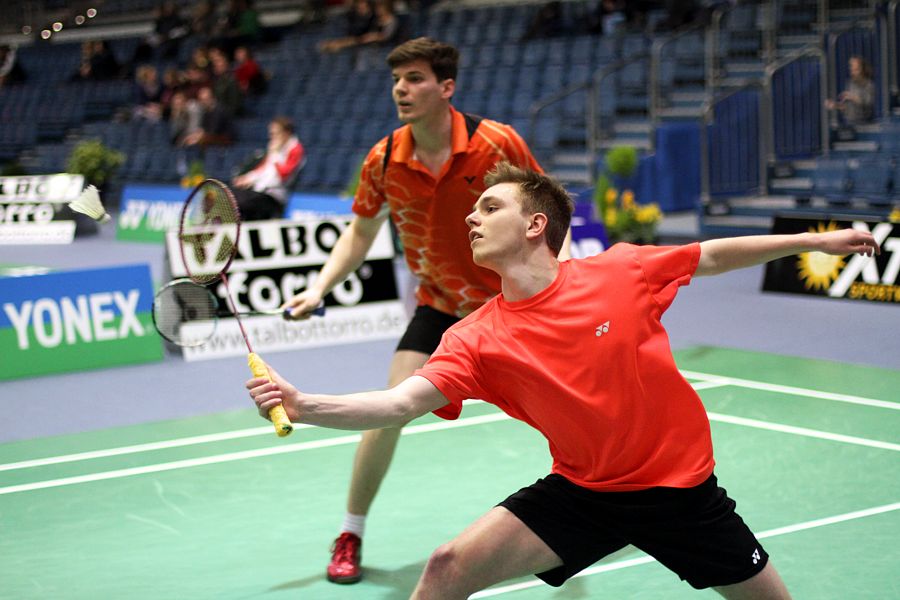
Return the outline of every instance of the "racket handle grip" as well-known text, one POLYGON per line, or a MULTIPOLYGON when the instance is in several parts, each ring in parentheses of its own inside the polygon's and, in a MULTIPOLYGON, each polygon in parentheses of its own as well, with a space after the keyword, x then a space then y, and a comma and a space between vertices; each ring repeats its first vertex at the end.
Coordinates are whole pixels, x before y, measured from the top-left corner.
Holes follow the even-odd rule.
MULTIPOLYGON (((276 432, 279 437, 283 437, 289 435, 293 430, 293 426, 287 416, 283 406, 280 404, 269 410, 269 416, 273 423, 276 432)), ((252 373, 256 377, 266 378, 271 382, 271 378, 265 365, 258 355, 254 353, 248 353, 248 364, 252 373)))

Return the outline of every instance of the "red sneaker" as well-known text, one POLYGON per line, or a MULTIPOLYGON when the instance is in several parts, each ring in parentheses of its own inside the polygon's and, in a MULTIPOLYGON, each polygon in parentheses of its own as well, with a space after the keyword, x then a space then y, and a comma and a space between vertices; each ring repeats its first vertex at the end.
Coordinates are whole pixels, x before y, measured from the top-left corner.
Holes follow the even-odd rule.
POLYGON ((362 577, 362 570, 360 565, 361 557, 361 538, 353 533, 343 532, 335 541, 331 549, 332 553, 332 558, 327 570, 327 579, 332 582, 342 584, 349 584, 358 582, 362 577))

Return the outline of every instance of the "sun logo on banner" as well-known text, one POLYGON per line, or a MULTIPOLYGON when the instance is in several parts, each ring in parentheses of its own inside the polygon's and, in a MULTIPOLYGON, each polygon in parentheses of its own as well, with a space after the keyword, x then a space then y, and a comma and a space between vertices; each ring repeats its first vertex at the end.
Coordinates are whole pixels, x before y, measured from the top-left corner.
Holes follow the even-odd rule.
MULTIPOLYGON (((827 290, 840 274, 846 263, 844 257, 831 255, 815 251, 800 254, 797 264, 799 278, 804 280, 804 287, 808 290, 827 290)), ((820 222, 815 228, 810 227, 808 232, 817 233, 835 231, 840 228, 832 221, 826 225, 820 222)))

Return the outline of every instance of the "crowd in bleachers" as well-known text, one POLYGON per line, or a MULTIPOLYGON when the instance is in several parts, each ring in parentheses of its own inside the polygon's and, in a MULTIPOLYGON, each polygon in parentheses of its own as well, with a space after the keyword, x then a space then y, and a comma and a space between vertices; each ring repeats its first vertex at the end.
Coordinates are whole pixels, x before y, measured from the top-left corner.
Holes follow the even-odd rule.
MULTIPOLYGON (((390 78, 383 60, 388 48, 405 38, 424 35, 456 44, 461 52, 461 69, 454 104, 461 109, 512 124, 531 144, 539 160, 551 156, 554 149, 585 137, 587 88, 574 91, 532 121, 531 111, 535 103, 572 85, 587 81, 597 70, 622 58, 647 55, 656 36, 695 20, 705 20, 713 8, 729 1, 605 0, 490 5, 449 10, 427 10, 429 1, 356 0, 325 15, 323 1, 311 0, 295 25, 264 29, 258 11, 250 0, 232 0, 223 6, 208 0, 133 0, 108 6, 108 10, 152 10, 152 31, 145 36, 71 43, 36 43, 25 48, 0 50, 0 165, 19 159, 26 170, 39 173, 61 170, 73 143, 85 138, 98 138, 129 157, 118 175, 121 181, 177 182, 195 159, 206 174, 228 180, 267 144, 267 127, 275 116, 291 117, 308 156, 297 186, 312 190, 343 190, 367 149, 398 124, 390 95, 390 78)), ((628 65, 604 83, 600 92, 605 108, 599 119, 620 122, 648 117, 648 61, 628 65)), ((704 88, 703 39, 699 34, 673 43, 671 55, 681 58, 676 70, 662 70, 658 78, 704 88)), ((759 35, 754 35, 752 52, 759 52, 759 35)), ((745 39, 732 32, 731 43, 745 39)))

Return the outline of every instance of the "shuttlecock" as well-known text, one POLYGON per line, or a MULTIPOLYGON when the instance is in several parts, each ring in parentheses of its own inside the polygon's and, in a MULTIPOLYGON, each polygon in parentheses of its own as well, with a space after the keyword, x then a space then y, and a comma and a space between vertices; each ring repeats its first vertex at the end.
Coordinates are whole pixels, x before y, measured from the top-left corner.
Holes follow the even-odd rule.
POLYGON ((105 210, 101 202, 97 188, 92 185, 88 185, 83 191, 79 197, 68 205, 72 210, 86 215, 101 223, 105 223, 110 221, 111 217, 105 210))

